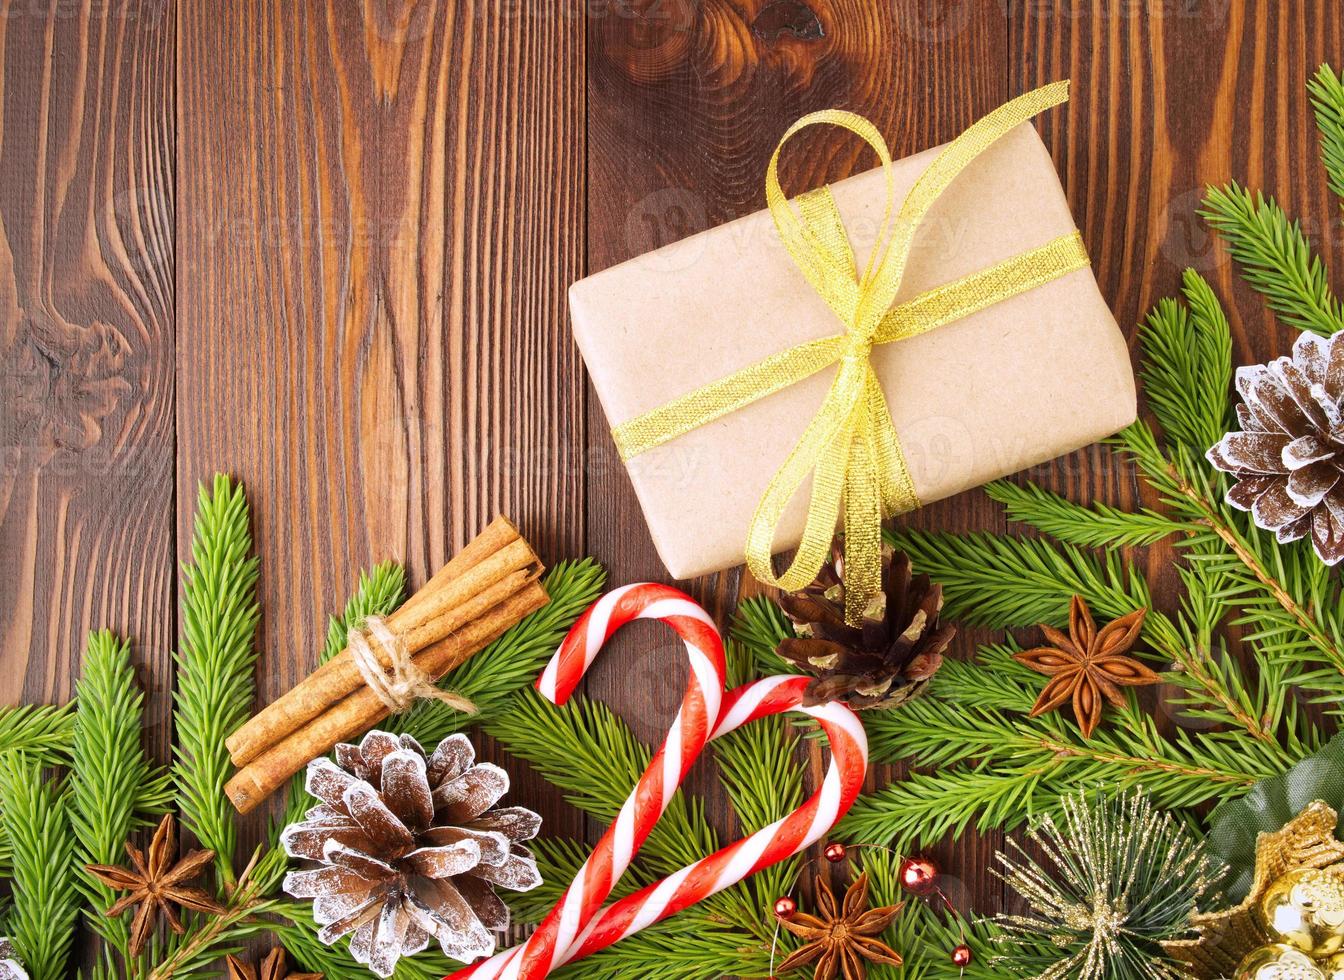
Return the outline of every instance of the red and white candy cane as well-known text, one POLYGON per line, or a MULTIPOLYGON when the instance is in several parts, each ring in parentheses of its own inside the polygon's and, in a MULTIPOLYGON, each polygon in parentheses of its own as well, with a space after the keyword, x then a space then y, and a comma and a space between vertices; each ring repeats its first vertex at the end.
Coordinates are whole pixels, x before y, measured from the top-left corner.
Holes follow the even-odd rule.
POLYGON ((557 966, 590 955, 802 851, 823 837, 851 807, 861 790, 867 767, 867 739, 862 723, 850 708, 837 703, 805 708, 801 703, 809 678, 780 675, 743 686, 730 693, 712 738, 717 738, 753 720, 791 710, 811 716, 820 723, 830 742, 832 760, 821 788, 793 813, 603 910, 579 939, 559 959, 557 966))
MULTIPOLYGON (((801 705, 808 678, 783 676, 765 679, 736 689, 727 696, 710 737, 719 737, 755 719, 794 710, 817 718, 830 740, 833 759, 822 787, 802 807, 774 824, 585 919, 568 945, 558 944, 559 934, 552 928, 544 953, 532 948, 547 923, 525 944, 452 974, 447 980, 508 980, 543 977, 562 964, 586 956, 718 892, 768 866, 804 850, 821 837, 846 813, 860 791, 867 765, 866 733, 851 710, 835 703, 812 708, 801 705)), ((568 673, 561 664, 563 646, 538 686, 554 689, 559 677, 567 678, 567 697, 583 674, 571 661, 568 673)), ((592 857, 546 922, 554 919, 586 877, 592 857)), ((584 654, 583 666, 591 663, 601 642, 584 654)), ((592 628, 586 632, 591 639, 604 631, 592 628)), ((666 590, 685 602, 691 601, 674 590, 666 590)), ((606 882, 607 894, 617 879, 606 882)), ((574 627, 579 632, 587 617, 574 627)))
MULTIPOLYGON (((663 813, 689 769, 710 738, 719 717, 727 678, 722 640, 712 618, 683 592, 659 584, 639 584, 617 589, 597 601, 574 626, 536 684, 540 694, 558 705, 567 701, 607 640, 622 626, 635 619, 655 619, 666 623, 683 638, 692 668, 683 702, 664 742, 613 822, 554 909, 525 944, 512 951, 504 977, 544 978, 559 965, 558 956, 568 950, 596 914, 663 813)), ((477 968, 467 968, 452 977, 478 976, 477 968)))

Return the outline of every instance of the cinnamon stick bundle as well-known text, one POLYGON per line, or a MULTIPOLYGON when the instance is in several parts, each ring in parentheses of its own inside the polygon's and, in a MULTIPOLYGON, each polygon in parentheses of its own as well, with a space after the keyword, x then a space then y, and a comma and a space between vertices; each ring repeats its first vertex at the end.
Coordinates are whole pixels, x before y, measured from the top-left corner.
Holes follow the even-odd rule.
MULTIPOLYGON (((401 606, 383 621, 412 655, 414 666, 434 681, 466 660, 549 600, 538 579, 543 565, 512 523, 500 516, 401 606)), ((386 717, 389 709, 377 693, 368 687, 348 647, 225 739, 233 761, 242 768, 224 789, 240 812, 247 812, 280 787, 292 774, 342 740, 354 738, 386 717)), ((373 652, 384 669, 392 667, 388 653, 375 647, 373 652)))

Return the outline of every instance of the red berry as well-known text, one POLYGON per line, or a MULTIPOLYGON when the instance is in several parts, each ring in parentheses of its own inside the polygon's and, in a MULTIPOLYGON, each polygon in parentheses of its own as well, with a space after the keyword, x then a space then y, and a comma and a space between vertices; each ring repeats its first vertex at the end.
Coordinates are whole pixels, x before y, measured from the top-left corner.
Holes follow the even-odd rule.
POLYGON ((787 896, 783 896, 776 899, 773 906, 775 915, 782 919, 789 919, 794 915, 797 909, 796 902, 791 898, 787 896))
POLYGON ((972 951, 968 945, 964 944, 960 944, 954 948, 951 954, 951 962, 956 966, 963 968, 971 964, 973 958, 972 951))
POLYGON ((845 846, 837 841, 826 846, 823 853, 826 860, 832 863, 839 863, 845 860, 847 853, 845 846))
POLYGON ((901 863, 899 871, 900 882, 905 889, 917 895, 927 895, 937 888, 938 868, 932 861, 926 858, 917 858, 907 858, 901 863))

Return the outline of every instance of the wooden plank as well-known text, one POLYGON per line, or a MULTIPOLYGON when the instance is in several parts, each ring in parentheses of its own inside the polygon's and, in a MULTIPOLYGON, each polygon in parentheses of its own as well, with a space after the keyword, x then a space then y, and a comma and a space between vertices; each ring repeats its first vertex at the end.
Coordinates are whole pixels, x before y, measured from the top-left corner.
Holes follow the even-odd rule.
POLYGON ((166 692, 174 630, 173 466, 174 462, 174 12, 169 4, 41 4, 0 1, 0 272, 0 550, 6 557, 0 593, 0 703, 61 701, 69 694, 87 631, 105 626, 134 639, 136 658, 150 669, 147 722, 156 753, 166 758, 168 743, 166 692))
MULTIPOLYGON (((184 7, 181 37, 180 402, 179 529, 185 546, 193 487, 216 470, 234 471, 250 488, 262 569, 263 621, 260 697, 269 701, 311 668, 330 611, 350 592, 359 569, 385 557, 405 561, 417 584, 500 510, 517 519, 547 560, 581 552, 582 389, 563 314, 565 284, 578 277, 582 255, 582 27, 572 19, 480 3, 251 0, 184 7)), ((579 826, 553 794, 541 801, 534 784, 519 791, 559 833, 579 826)))
MULTIPOLYGON (((1006 98, 1007 34, 998 6, 962 4, 945 13, 923 4, 876 5, 848 0, 778 3, 600 2, 589 8, 589 265, 592 272, 764 206, 763 169, 786 123, 811 110, 840 106, 866 115, 878 125, 899 157, 945 141, 1006 98)), ((590 466, 588 548, 610 566, 614 582, 665 578, 624 471, 615 457, 597 399, 589 398, 590 451, 600 465, 590 466)), ((590 682, 592 692, 618 707, 642 706, 629 715, 644 738, 657 738, 679 697, 684 670, 678 646, 651 627, 620 637, 590 682)), ((857 140, 829 131, 807 141, 785 161, 786 187, 802 189, 873 166, 871 155, 857 140)), ((999 527, 982 495, 963 495, 912 517, 918 527, 999 527)), ((974 838, 936 853, 953 879, 964 876, 986 895, 997 887, 982 873, 995 840, 974 838)), ((689 583, 690 591, 724 622, 740 593, 755 588, 738 570, 689 583)), ((727 806, 711 785, 696 781, 694 791, 710 793, 710 813, 724 823, 727 806)))

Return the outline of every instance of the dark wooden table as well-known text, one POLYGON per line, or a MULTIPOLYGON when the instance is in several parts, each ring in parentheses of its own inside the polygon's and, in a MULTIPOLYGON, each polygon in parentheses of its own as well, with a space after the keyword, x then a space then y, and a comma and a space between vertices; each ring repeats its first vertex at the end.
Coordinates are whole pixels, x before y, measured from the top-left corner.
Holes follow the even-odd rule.
MULTIPOLYGON (((1336 1, 1149 0, 926 2, 918 0, 0 0, 0 700, 57 701, 68 696, 86 630, 104 625, 131 636, 148 685, 153 749, 167 757, 178 585, 198 481, 224 470, 246 481, 262 563, 261 697, 272 698, 311 666, 327 613, 345 598, 362 567, 387 556, 405 561, 417 582, 499 510, 517 517, 548 559, 592 553, 618 583, 664 576, 569 335, 564 290, 577 277, 762 206, 762 169, 784 123, 809 110, 840 105, 875 119, 899 155, 940 143, 1010 96, 1052 79, 1073 78, 1074 101, 1040 120, 1116 318, 1129 329, 1192 263, 1230 300, 1240 362, 1282 352, 1288 336, 1241 287, 1194 213, 1205 184, 1235 178, 1275 192, 1339 268, 1339 211, 1322 178, 1304 82, 1322 60, 1344 67, 1344 8, 1336 1)), ((679 696, 679 659, 654 630, 625 636, 588 685, 653 739, 679 696)), ((1137 485, 1100 450, 1089 450, 1030 474, 1076 499, 1133 500, 1137 485)), ((940 856, 982 909, 998 904, 998 884, 983 871, 997 836, 946 846, 940 856)), ((1004 531, 999 512, 974 491, 918 513, 919 526, 1004 531)), ((855 141, 837 140, 794 164, 799 188, 871 165, 855 141)), ((521 787, 556 832, 584 833, 584 822, 533 778, 521 787)), ((721 617, 749 585, 736 570, 689 585, 721 617)), ((1168 555, 1141 558, 1162 582, 1168 555)))

